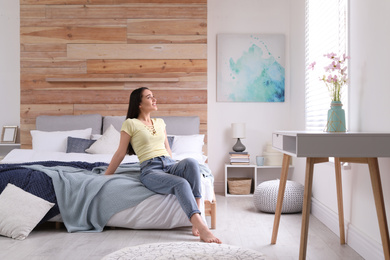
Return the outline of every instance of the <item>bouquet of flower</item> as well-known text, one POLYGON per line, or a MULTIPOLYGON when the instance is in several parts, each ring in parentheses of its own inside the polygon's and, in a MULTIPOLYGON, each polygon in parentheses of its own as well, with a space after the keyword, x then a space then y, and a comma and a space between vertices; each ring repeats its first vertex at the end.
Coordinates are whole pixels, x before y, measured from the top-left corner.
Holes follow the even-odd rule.
MULTIPOLYGON (((350 58, 344 54, 342 57, 337 57, 335 53, 330 53, 323 56, 331 59, 331 63, 325 67, 325 72, 329 74, 324 76, 319 79, 324 82, 329 90, 332 101, 340 101, 341 95, 341 89, 343 85, 347 83, 347 66, 343 64, 350 58)), ((313 70, 317 62, 313 62, 309 67, 313 70)))

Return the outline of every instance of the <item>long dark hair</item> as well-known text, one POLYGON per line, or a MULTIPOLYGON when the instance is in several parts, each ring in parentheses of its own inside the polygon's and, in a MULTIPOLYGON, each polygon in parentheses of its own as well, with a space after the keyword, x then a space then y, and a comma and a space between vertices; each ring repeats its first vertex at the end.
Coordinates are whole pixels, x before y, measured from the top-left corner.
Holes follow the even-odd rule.
MULTIPOLYGON (((131 119, 138 118, 140 111, 139 106, 142 100, 142 95, 144 91, 144 90, 149 89, 146 87, 143 87, 133 90, 130 96, 128 109, 126 119, 131 119)), ((135 153, 133 148, 130 142, 129 143, 127 150, 127 154, 132 155, 136 154, 135 153)))

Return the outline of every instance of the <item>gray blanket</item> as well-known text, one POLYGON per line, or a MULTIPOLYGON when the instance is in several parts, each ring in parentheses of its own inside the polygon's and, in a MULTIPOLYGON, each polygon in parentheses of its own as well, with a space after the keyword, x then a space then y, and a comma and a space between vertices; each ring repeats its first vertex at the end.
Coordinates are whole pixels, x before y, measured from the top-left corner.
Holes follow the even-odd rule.
POLYGON ((108 176, 100 174, 105 171, 107 167, 95 167, 92 171, 66 166, 61 166, 47 167, 39 165, 24 166, 30 168, 44 172, 52 178, 58 204, 63 221, 69 233, 70 232, 82 231, 97 232, 101 232, 110 218, 115 214, 121 211, 134 206, 151 196, 156 194, 143 186, 139 179, 140 171, 139 165, 136 164, 132 165, 122 165, 118 167, 115 175, 108 176))

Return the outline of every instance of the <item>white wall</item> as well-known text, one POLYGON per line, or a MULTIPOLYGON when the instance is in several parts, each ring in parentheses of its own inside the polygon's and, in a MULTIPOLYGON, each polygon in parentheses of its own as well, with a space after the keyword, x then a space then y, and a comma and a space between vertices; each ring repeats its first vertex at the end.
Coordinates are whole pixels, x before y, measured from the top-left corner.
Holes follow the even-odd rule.
POLYGON ((208 7, 208 148, 209 164, 215 176, 215 187, 218 192, 224 192, 224 164, 228 161, 230 152, 236 140, 231 138, 231 122, 246 122, 246 139, 241 139, 250 154, 253 164, 256 155, 260 155, 266 143, 271 141, 272 131, 276 129, 285 129, 289 127, 290 115, 289 110, 291 103, 290 70, 289 48, 290 40, 290 0, 267 1, 249 0, 242 1, 230 0, 208 0, 208 7), (285 103, 225 103, 216 101, 217 45, 217 36, 221 33, 241 33, 284 34, 286 41, 286 70, 285 103))
MULTIPOLYGON (((248 131, 247 138, 242 140, 253 157, 261 151, 262 147, 269 141, 272 131, 280 129, 302 130, 305 126, 304 109, 304 68, 304 34, 305 0, 291 1, 239 1, 209 0, 208 37, 208 73, 209 158, 209 164, 216 177, 216 191, 223 191, 224 163, 229 159, 227 155, 235 141, 230 139, 230 123, 242 120, 247 123, 248 131), (216 34, 221 33, 254 33, 284 33, 286 37, 287 64, 286 69, 286 100, 285 104, 249 103, 216 103, 216 34)), ((389 30, 390 26, 390 2, 384 1, 373 5, 363 0, 350 1, 350 78, 349 131, 377 131, 390 132, 390 122, 389 118, 390 104, 388 100, 390 93, 388 74, 390 51, 388 47, 390 40, 389 30)), ((344 213, 347 227, 347 243, 369 260, 383 257, 383 252, 367 165, 355 165, 343 170, 344 213)), ((334 215, 332 221, 326 224, 336 233, 338 228, 337 221, 337 202, 334 169, 334 163, 315 165, 313 188, 313 198, 324 211, 334 215)), ((379 159, 388 223, 390 212, 390 159, 379 159)), ((295 170, 292 179, 304 184, 305 159, 294 159, 295 170)), ((318 218, 327 218, 319 214, 318 218)))
MULTIPOLYGON (((390 41, 389 29, 390 25, 390 1, 380 1, 375 4, 362 0, 350 1, 350 33, 349 42, 351 59, 350 64, 349 115, 348 122, 350 131, 375 132, 390 132, 390 104, 389 100, 390 94, 389 71, 390 49, 388 48, 390 41)), ((366 259, 378 259, 383 258, 383 252, 370 178, 367 165, 352 164, 350 169, 344 169, 342 175, 343 182, 344 214, 347 233, 347 243, 366 259)), ((313 181, 313 199, 326 211, 334 213, 334 219, 327 224, 334 232, 338 234, 337 217, 337 201, 335 183, 334 164, 328 163, 316 165, 313 181)), ((385 205, 387 212, 387 221, 390 222, 390 158, 380 158, 379 162, 385 205)), ((305 167, 305 159, 297 159, 295 163, 294 179, 303 183, 303 174, 305 167)), ((292 110, 294 115, 301 114, 302 110, 293 101, 292 110)), ((292 6, 291 11, 293 16, 301 11, 292 6)), ((300 93, 297 97, 298 103, 303 101, 304 93, 300 93)), ((291 58, 291 65, 298 65, 299 61, 295 58, 291 58)), ((292 83, 292 94, 297 92, 296 86, 292 83)), ((328 216, 317 216, 326 219, 328 216)))
POLYGON ((9 0, 2 0, 0 3, 0 35, 1 33, 0 42, 0 132, 3 125, 20 125, 20 64, 19 62, 20 58, 19 29, 20 25, 19 6, 19 1, 9 0))
MULTIPOLYGON (((350 127, 352 131, 390 132, 390 90, 389 71, 390 51, 389 47, 390 41, 390 1, 377 1, 374 5, 362 0, 350 1, 350 47, 351 65, 350 72, 351 76, 350 89, 350 127)), ((376 241, 381 242, 376 214, 367 166, 354 165, 350 174, 353 174, 351 196, 351 221, 353 225, 376 241)), ((384 199, 387 211, 387 221, 390 222, 390 158, 384 158, 379 160, 382 184, 384 192, 384 199)))

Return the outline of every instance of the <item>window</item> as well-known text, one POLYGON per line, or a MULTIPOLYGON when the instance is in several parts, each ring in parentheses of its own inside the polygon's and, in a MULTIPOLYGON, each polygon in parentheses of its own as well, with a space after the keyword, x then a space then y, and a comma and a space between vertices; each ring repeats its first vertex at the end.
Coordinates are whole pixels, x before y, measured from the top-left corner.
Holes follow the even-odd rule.
MULTIPOLYGON (((321 131, 325 129, 327 121, 327 112, 330 107, 330 95, 324 83, 318 79, 323 76, 325 72, 323 68, 329 64, 329 60, 322 55, 333 52, 339 55, 348 54, 348 33, 347 22, 348 0, 306 0, 305 37, 305 56, 306 66, 305 85, 306 89, 305 98, 306 130, 321 131), (313 72, 308 66, 316 60, 316 68, 313 72)), ((348 85, 344 85, 342 92, 342 101, 346 114, 347 119, 348 110, 348 85)))

